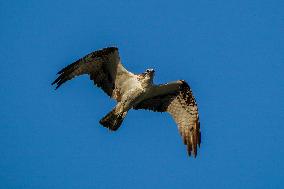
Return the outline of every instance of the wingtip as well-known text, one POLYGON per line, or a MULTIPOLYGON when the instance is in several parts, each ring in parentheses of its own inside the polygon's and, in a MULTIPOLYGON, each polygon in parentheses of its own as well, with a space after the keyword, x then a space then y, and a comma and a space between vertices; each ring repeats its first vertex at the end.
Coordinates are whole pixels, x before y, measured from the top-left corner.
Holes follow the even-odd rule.
POLYGON ((187 154, 189 158, 191 155, 191 151, 189 150, 187 150, 187 154))
POLYGON ((63 83, 59 83, 59 85, 58 83, 55 89, 56 91, 62 84, 63 83))
POLYGON ((61 85, 58 85, 58 80, 59 82, 58 77, 56 80, 51 83, 51 86, 55 85, 56 83, 57 85, 56 87, 55 90, 61 85))
POLYGON ((56 90, 60 87, 62 83, 60 83, 57 79, 51 83, 51 87, 52 86, 56 84, 55 90, 56 90))
POLYGON ((56 82, 54 81, 50 84, 53 86, 56 82))
POLYGON ((195 159, 198 153, 199 144, 197 143, 193 144, 195 143, 188 143, 186 144, 187 146, 187 152, 189 157, 192 156, 193 156, 195 159))
POLYGON ((196 160, 197 154, 197 153, 189 151, 188 152, 188 157, 190 158, 192 155, 196 160))

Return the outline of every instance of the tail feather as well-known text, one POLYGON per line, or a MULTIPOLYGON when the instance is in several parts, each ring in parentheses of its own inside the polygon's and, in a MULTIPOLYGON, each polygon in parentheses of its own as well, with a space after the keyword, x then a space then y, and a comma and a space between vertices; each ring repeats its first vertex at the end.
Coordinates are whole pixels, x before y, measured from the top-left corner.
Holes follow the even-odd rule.
POLYGON ((108 128, 113 131, 116 131, 121 125, 127 113, 127 112, 120 113, 116 113, 114 108, 111 112, 110 112, 104 117, 100 120, 100 124, 107 128, 108 128))

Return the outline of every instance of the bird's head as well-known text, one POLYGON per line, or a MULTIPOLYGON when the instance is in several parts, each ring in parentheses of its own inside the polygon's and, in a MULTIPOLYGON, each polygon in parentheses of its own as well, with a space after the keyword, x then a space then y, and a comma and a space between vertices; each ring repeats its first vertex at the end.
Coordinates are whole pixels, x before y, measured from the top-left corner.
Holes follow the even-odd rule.
POLYGON ((155 71, 155 70, 151 68, 152 69, 147 69, 145 72, 146 77, 152 78, 153 79, 155 71))
POLYGON ((143 74, 142 72, 143 80, 147 83, 152 83, 153 82, 154 74, 155 73, 154 69, 147 69, 143 74))
POLYGON ((154 69, 148 69, 144 72, 146 76, 147 75, 148 75, 152 77, 154 75, 155 71, 154 69))

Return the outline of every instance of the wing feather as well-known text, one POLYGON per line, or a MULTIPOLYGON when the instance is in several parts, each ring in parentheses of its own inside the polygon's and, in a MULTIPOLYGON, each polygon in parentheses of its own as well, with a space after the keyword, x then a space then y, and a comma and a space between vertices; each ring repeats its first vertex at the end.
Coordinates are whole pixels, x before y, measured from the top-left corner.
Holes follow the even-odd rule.
POLYGON ((89 75, 91 80, 93 80, 94 84, 102 89, 106 93, 111 97, 120 102, 121 96, 126 89, 122 89, 122 83, 136 76, 125 69, 121 63, 117 47, 109 47, 101 50, 95 51, 91 53, 71 64, 67 66, 58 72, 59 76, 52 84, 52 85, 56 84, 56 89, 60 87, 65 82, 72 79, 77 76, 85 74, 89 75))
MULTIPOLYGON (((169 112, 172 116, 177 124, 179 132, 182 137, 184 144, 187 145, 187 150, 189 155, 193 154, 195 158, 197 154, 197 149, 200 145, 201 141, 200 126, 197 105, 195 99, 189 86, 185 81, 179 81, 175 83, 180 86, 176 89, 172 87, 168 90, 164 90, 162 94, 156 95, 141 102, 133 109, 146 109, 159 112, 169 112)), ((160 86, 161 87, 166 88, 168 84, 160 86)))

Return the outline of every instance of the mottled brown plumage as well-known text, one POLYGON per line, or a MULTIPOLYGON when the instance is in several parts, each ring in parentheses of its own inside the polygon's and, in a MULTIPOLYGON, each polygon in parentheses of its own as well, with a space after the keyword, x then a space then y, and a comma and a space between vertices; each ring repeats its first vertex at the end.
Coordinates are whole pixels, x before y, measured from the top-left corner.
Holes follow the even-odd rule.
POLYGON ((129 74, 127 71, 121 70, 120 78, 116 78, 117 76, 116 72, 118 66, 122 66, 119 60, 118 49, 115 47, 108 47, 110 48, 105 48, 101 50, 93 52, 80 59, 64 68, 58 72, 59 76, 52 84, 57 84, 56 89, 60 87, 64 83, 69 80, 77 76, 85 74, 89 75, 91 80, 93 80, 94 84, 102 89, 109 96, 119 101, 121 97, 121 92, 119 91, 120 87, 115 85, 115 81, 120 79, 121 80, 123 75, 124 76, 129 74))
POLYGON ((126 70, 121 63, 117 47, 109 47, 98 51, 93 52, 80 59, 64 68, 58 72, 59 76, 52 84, 57 84, 56 89, 69 80, 79 75, 88 74, 95 85, 99 87, 107 94, 118 102, 114 109, 99 121, 102 125, 114 131, 118 129, 122 123, 129 110, 134 108, 135 110, 142 109, 151 110, 155 112, 167 112, 171 114, 177 124, 180 133, 187 148, 188 154, 193 154, 195 158, 201 141, 201 137, 198 110, 196 102, 189 86, 185 81, 181 80, 161 85, 153 85, 154 69, 149 69, 141 74, 134 74, 126 70))
POLYGON ((146 109, 151 110, 157 112, 166 112, 170 113, 173 117, 178 126, 178 129, 183 139, 185 145, 187 145, 188 154, 191 155, 192 153, 195 157, 197 154, 197 147, 200 146, 201 140, 200 126, 198 112, 198 108, 191 90, 187 83, 185 81, 181 81, 180 87, 176 91, 172 91, 172 93, 159 95, 153 97, 145 100, 136 105, 133 109, 146 109))

